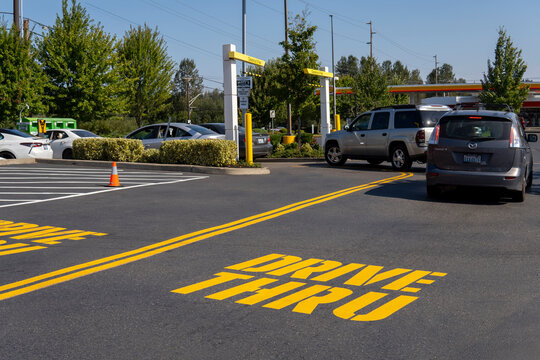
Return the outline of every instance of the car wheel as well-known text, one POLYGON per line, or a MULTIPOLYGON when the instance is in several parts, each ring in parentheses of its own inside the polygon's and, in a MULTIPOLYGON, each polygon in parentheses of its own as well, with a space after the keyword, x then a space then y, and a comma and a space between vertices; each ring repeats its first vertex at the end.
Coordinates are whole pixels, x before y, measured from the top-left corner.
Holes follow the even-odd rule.
POLYGON ((66 149, 65 149, 62 154, 62 159, 73 159, 73 154, 72 149, 68 149, 70 148, 66 149))
POLYGON ((16 159, 16 158, 12 153, 8 152, 1 152, 0 155, 1 158, 8 159, 16 159))
POLYGON ((380 160, 367 160, 367 162, 371 165, 378 165, 382 163, 384 161, 380 160))
POLYGON ((427 196, 430 198, 434 198, 438 197, 441 193, 441 190, 439 186, 435 185, 428 185, 426 186, 427 196))
POLYGON ((333 143, 326 145, 325 154, 325 158, 328 164, 332 166, 337 166, 342 165, 346 162, 347 158, 347 157, 342 154, 338 144, 334 143, 333 143))
POLYGON ((523 202, 525 198, 526 190, 526 181, 525 176, 523 176, 522 183, 522 189, 517 191, 514 191, 512 194, 512 199, 516 202, 523 202))
POLYGON ((396 145, 392 150, 391 154, 391 158, 392 166, 395 170, 402 171, 409 171, 412 165, 412 161, 410 157, 406 148, 402 145, 396 145))

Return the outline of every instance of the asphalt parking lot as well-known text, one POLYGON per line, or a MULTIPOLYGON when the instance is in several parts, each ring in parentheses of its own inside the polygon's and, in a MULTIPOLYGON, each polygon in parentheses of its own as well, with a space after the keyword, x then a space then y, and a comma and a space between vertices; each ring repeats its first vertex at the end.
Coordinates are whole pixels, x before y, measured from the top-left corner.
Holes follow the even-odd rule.
MULTIPOLYGON (((267 176, 233 176, 118 170, 122 188, 105 188, 111 170, 40 164, 0 167, 2 186, 0 208, 0 358, 19 359, 381 359, 535 359, 540 351, 539 246, 540 164, 535 165, 535 182, 524 203, 513 203, 490 192, 456 191, 434 201, 425 197, 424 166, 418 165, 409 173, 393 173, 387 165, 369 166, 364 162, 351 162, 341 168, 330 168, 324 162, 264 163, 272 172, 267 176)), ((535 154, 538 163, 540 156, 536 143, 535 154)))

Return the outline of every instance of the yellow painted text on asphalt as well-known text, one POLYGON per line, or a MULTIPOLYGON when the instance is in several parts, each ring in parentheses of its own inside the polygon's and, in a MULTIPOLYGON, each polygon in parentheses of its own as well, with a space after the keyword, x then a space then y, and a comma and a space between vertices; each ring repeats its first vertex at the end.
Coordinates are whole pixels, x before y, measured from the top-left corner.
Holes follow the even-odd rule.
POLYGON ((0 285, 0 300, 8 299, 41 289, 102 271, 110 269, 143 259, 223 234, 270 220, 316 205, 351 194, 411 177, 413 173, 400 173, 399 175, 344 189, 287 205, 282 207, 223 224, 215 227, 200 230, 125 252, 64 268, 3 285, 0 285))
POLYGON ((38 226, 40 225, 21 222, 16 223, 11 221, 0 220, 0 256, 10 255, 37 250, 46 249, 48 245, 53 245, 60 244, 64 240, 81 240, 85 239, 89 236, 103 236, 108 234, 89 231, 79 230, 68 230, 65 228, 50 226, 38 226))
POLYGON ((224 268, 231 271, 219 272, 210 279, 173 290, 174 293, 189 294, 224 284, 230 287, 205 296, 210 299, 222 300, 242 295, 235 303, 253 305, 265 302, 262 307, 274 309, 282 309, 294 305, 291 311, 310 315, 321 304, 334 304, 333 313, 337 317, 354 321, 375 321, 384 319, 417 300, 418 296, 404 295, 403 293, 417 293, 421 290, 420 286, 433 284, 437 279, 446 276, 446 273, 402 268, 386 269, 382 266, 355 263, 343 264, 338 261, 312 258, 304 260, 297 256, 278 254, 270 254, 224 268), (345 287, 328 285, 324 283, 339 278, 345 287), (260 277, 264 275, 273 277, 260 277), (289 281, 293 279, 301 281, 289 281))

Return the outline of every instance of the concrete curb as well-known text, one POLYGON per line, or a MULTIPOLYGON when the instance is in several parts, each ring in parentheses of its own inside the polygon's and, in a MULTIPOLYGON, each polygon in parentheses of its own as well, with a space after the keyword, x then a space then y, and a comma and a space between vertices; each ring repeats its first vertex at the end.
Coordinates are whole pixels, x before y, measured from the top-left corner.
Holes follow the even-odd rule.
POLYGON ((32 164, 36 163, 36 159, 32 158, 27 158, 25 159, 0 159, 0 166, 15 165, 28 164, 32 164))
MULTIPOLYGON (((130 162, 117 162, 118 167, 122 169, 152 170, 167 171, 190 172, 218 175, 265 175, 270 174, 269 168, 230 168, 210 167, 191 165, 161 164, 132 163, 130 162)), ((12 160, 1 160, 0 165, 35 164, 33 163, 56 164, 105 168, 111 168, 112 161, 78 160, 50 159, 14 159, 12 160)))
POLYGON ((323 162, 326 160, 322 158, 258 158, 257 157, 256 162, 264 163, 275 162, 323 162))

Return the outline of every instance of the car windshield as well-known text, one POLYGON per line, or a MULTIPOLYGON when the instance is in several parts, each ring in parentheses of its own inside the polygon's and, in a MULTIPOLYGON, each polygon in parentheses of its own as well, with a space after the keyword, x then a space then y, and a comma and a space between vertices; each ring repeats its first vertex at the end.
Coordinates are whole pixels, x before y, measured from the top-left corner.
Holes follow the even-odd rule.
POLYGON ((507 140, 510 138, 511 122, 510 120, 502 118, 481 116, 448 116, 440 119, 440 138, 447 138, 469 140, 507 140))
POLYGON ((18 136, 26 138, 32 138, 34 137, 18 130, 12 129, 1 129, 0 132, 7 134, 18 136))
POLYGON ((195 131, 203 135, 213 135, 217 133, 213 131, 204 127, 198 125, 188 124, 186 126, 195 131))
POLYGON ((89 131, 85 130, 73 130, 72 132, 78 136, 82 138, 91 137, 97 137, 99 136, 89 131))
POLYGON ((439 120, 446 112, 447 111, 420 111, 420 114, 422 121, 424 127, 434 127, 435 125, 439 120))

